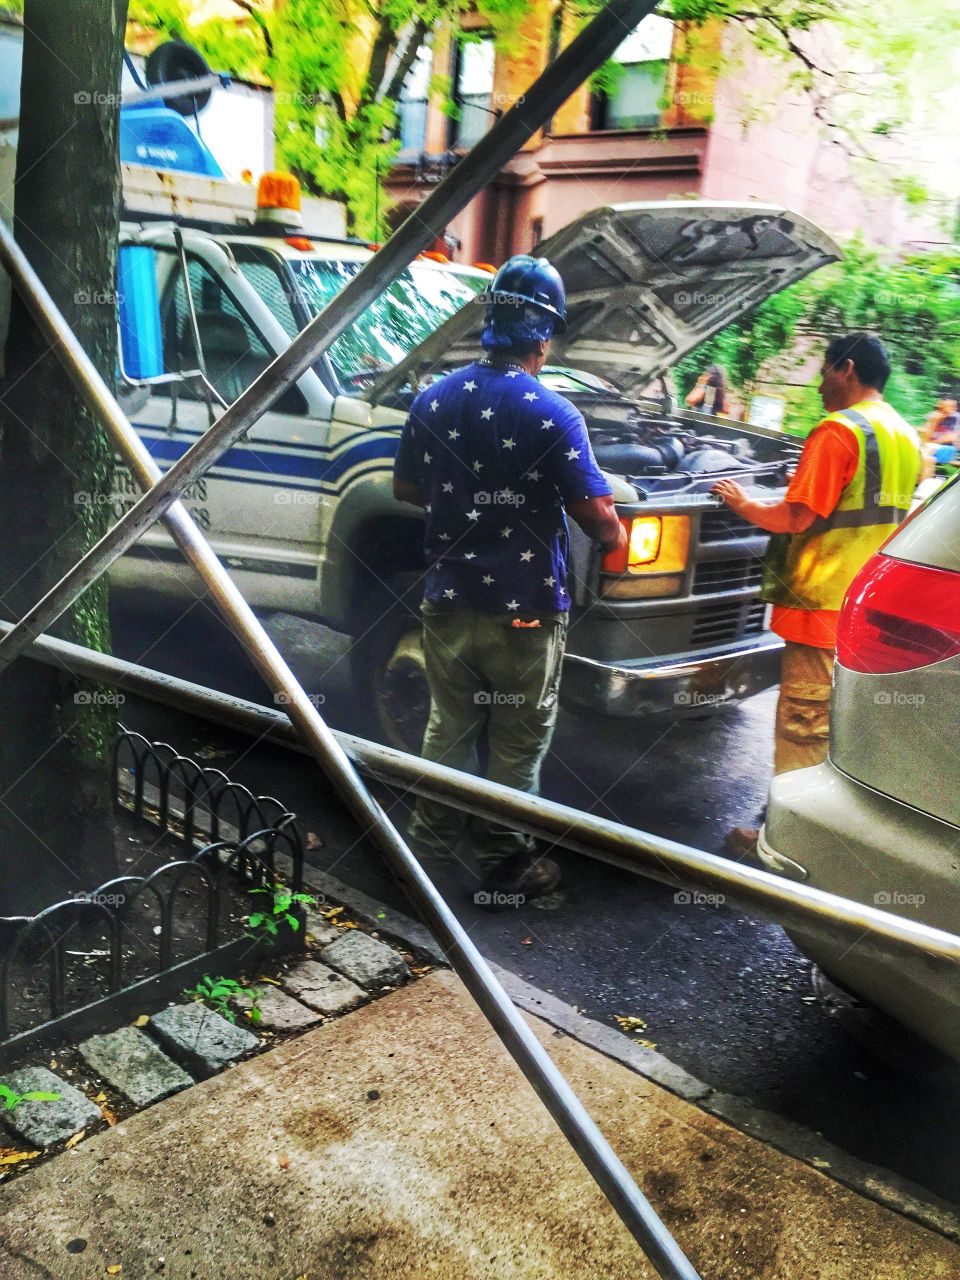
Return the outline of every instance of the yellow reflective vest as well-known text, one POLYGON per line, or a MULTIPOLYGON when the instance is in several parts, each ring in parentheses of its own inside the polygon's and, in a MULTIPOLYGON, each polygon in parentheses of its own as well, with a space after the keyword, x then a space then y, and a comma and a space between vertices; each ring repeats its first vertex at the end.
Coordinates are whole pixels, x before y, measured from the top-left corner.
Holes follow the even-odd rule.
POLYGON ((764 564, 761 598, 774 605, 811 610, 839 610, 853 578, 907 515, 918 479, 921 462, 919 440, 913 428, 885 401, 862 401, 850 408, 829 414, 829 420, 842 422, 858 441, 859 453, 856 473, 842 491, 836 509, 827 517, 816 517, 809 529, 799 534, 772 535, 764 564))

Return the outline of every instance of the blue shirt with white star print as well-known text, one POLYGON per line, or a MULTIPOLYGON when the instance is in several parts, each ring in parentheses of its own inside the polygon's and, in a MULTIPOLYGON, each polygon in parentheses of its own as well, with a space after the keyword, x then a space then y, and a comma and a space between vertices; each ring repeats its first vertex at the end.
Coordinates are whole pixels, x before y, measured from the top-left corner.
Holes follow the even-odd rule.
POLYGON ((570 610, 567 583, 568 534, 564 505, 613 492, 594 460, 583 416, 571 403, 524 371, 475 363, 451 373, 425 389, 414 399, 400 442, 394 469, 398 478, 419 488, 425 499, 426 600, 501 614, 529 615, 570 610))

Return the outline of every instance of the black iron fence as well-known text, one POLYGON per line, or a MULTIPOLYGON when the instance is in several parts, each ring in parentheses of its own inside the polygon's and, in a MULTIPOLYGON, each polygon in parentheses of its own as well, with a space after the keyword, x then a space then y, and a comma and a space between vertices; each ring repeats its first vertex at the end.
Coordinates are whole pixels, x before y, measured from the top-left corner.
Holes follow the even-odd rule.
MULTIPOLYGON (((0 918, 0 1061, 7 1062, 36 1045, 110 1029, 126 1016, 148 1011, 205 974, 230 969, 255 956, 303 948, 304 929, 285 929, 277 935, 257 936, 249 930, 246 916, 263 910, 265 900, 250 893, 300 893, 303 885, 303 848, 294 815, 272 797, 257 796, 216 768, 206 768, 168 746, 123 729, 114 748, 114 801, 120 823, 126 813, 138 864, 147 863, 140 874, 122 874, 30 916, 0 918)), ((294 903, 289 910, 302 922, 302 908, 294 903)))

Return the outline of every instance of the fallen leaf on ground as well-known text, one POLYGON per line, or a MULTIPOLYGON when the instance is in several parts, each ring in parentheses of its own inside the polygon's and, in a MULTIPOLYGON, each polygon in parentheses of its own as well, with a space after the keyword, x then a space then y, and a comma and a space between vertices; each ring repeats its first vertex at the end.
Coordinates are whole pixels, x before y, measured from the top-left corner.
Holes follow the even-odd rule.
POLYGON ((113 1264, 106 1267, 106 1274, 111 1275, 119 1275, 122 1271, 122 1264, 113 1264))
POLYGON ((323 840, 314 832, 308 832, 306 842, 306 849, 315 849, 323 847, 323 840))
POLYGON ((82 1130, 73 1136, 65 1144, 65 1150, 73 1147, 85 1137, 85 1130, 82 1130))
POLYGON ((132 1026, 139 1028, 147 1025, 149 1021, 149 1015, 141 1015, 133 1022, 132 1026))
POLYGON ((533 941, 531 936, 527 936, 521 940, 521 945, 529 946, 532 945, 532 941, 533 941))
POLYGON ((100 1108, 102 1116, 111 1128, 117 1124, 117 1118, 114 1112, 108 1107, 105 1105, 100 1108))
POLYGON ((287 1169, 289 1166, 289 1157, 286 1155, 281 1155, 278 1159, 278 1164, 281 1169, 287 1169))
POLYGON ((342 906, 324 908, 321 913, 326 919, 331 920, 336 916, 340 914, 344 911, 344 907, 342 906))
POLYGON ((0 1165, 10 1165, 26 1160, 33 1159, 39 1156, 40 1151, 26 1152, 22 1152, 12 1149, 0 1148, 0 1165))
POLYGON ((58 1067, 58 1063, 56 1059, 52 1058, 50 1062, 50 1069, 53 1070, 58 1067))
POLYGON ((95 1096, 93 1100, 98 1103, 104 1103, 107 1099, 105 1092, 100 1092, 95 1096))
POLYGON ((633 1034, 647 1029, 647 1024, 645 1020, 639 1017, 633 1016, 628 1016, 614 1015, 614 1019, 619 1025, 623 1031, 629 1034, 633 1034))
POLYGON ((268 983, 277 987, 281 987, 281 983, 277 980, 265 976, 261 976, 257 981, 262 981, 268 983))

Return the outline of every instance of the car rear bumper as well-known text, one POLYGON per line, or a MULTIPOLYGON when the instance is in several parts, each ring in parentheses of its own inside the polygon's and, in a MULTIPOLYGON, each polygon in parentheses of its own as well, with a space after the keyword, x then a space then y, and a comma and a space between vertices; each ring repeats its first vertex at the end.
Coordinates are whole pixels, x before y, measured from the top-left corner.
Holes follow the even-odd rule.
MULTIPOLYGON (((767 870, 891 913, 953 932, 960 932, 960 887, 955 868, 959 829, 880 793, 845 775, 829 760, 824 764, 779 775, 772 782, 765 823, 758 842, 758 857, 767 870)), ((823 928, 790 929, 791 938, 833 979, 885 1011, 955 1057, 960 1058, 960 970, 918 955, 907 955, 865 938, 855 945, 824 922, 823 928)))
POLYGON ((561 689, 562 702, 568 708, 622 718, 638 717, 653 714, 703 714, 753 695, 778 683, 780 675, 780 657, 784 643, 770 632, 747 640, 682 657, 675 656, 618 662, 603 662, 569 653, 565 656, 561 689))

